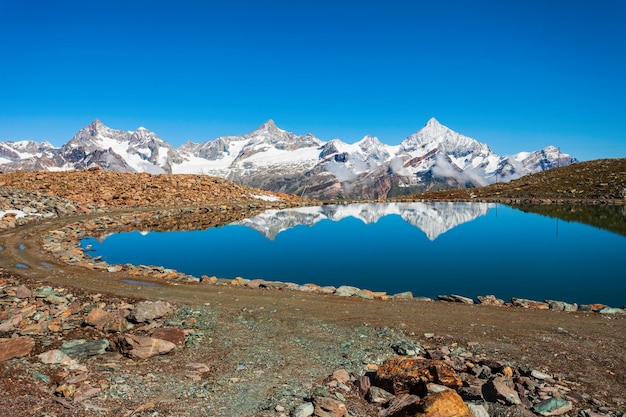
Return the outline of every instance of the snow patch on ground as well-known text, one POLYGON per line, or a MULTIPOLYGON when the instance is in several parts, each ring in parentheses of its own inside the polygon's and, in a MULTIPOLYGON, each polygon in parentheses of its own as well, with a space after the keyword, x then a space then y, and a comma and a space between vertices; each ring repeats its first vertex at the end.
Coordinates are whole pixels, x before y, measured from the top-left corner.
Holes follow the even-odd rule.
POLYGON ((273 202, 280 201, 280 198, 276 196, 272 195, 261 195, 253 194, 252 197, 256 199, 260 199, 260 200, 273 202))

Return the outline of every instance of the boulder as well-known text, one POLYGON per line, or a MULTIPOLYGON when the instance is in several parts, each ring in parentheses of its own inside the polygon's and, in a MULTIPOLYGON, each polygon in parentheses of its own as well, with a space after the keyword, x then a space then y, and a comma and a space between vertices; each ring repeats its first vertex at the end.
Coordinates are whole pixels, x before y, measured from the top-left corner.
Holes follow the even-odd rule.
POLYGON ((153 320, 161 318, 172 311, 172 306, 168 302, 162 301, 143 301, 136 304, 129 316, 130 320, 136 323, 149 322, 153 320))
POLYGON ((490 402, 498 402, 510 405, 517 405, 521 404, 520 397, 513 387, 512 379, 503 377, 497 376, 489 379, 482 387, 482 393, 485 399, 490 402))
POLYGON ((406 357, 391 357, 377 370, 376 379, 376 385, 397 395, 406 393, 419 395, 423 396, 426 392, 426 383, 432 382, 452 388, 458 388, 462 386, 462 381, 460 377, 451 366, 442 361, 429 359, 406 357))
POLYGON ((341 296, 347 297, 355 295, 356 293, 360 291, 360 289, 355 287, 343 285, 339 287, 338 287, 335 292, 336 295, 341 296))
POLYGON ((446 390, 425 397, 418 405, 418 412, 414 416, 435 417, 474 417, 472 413, 463 400, 454 390, 446 390))

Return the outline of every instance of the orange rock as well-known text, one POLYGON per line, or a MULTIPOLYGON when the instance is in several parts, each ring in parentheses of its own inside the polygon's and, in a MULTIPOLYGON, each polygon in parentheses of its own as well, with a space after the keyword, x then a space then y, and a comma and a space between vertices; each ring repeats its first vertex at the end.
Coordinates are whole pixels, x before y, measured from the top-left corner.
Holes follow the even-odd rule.
POLYGON ((32 350, 35 345, 35 341, 31 337, 23 336, 22 337, 12 338, 4 338, 0 339, 0 362, 10 359, 20 357, 27 356, 32 350))
POLYGON ((422 400, 418 407, 421 412, 417 412, 416 416, 425 417, 473 417, 473 415, 461 397, 453 390, 446 390, 426 397, 422 400))
POLYGON ((432 382, 452 388, 456 389, 462 386, 462 381, 460 377, 451 366, 442 361, 419 358, 401 357, 391 357, 377 370, 377 378, 380 387, 397 395, 407 393, 423 396, 426 392, 426 383, 432 382))

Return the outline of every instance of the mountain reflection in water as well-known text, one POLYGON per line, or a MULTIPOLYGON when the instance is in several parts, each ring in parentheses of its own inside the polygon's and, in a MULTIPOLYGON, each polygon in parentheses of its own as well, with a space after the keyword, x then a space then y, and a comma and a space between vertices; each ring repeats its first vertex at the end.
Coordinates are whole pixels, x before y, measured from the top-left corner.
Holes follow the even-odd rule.
POLYGON ((626 305, 626 281, 622 277, 626 239, 621 235, 585 225, 579 222, 604 220, 611 230, 623 223, 622 211, 594 209, 593 216, 581 215, 577 208, 554 207, 552 212, 539 215, 496 204, 435 202, 431 203, 402 203, 335 205, 270 211, 220 227, 203 226, 212 214, 197 223, 203 230, 189 230, 185 218, 180 219, 186 230, 164 232, 165 228, 149 229, 138 227, 139 231, 112 234, 100 242, 94 238, 83 239, 81 245, 92 248, 91 256, 101 256, 109 264, 126 264, 159 265, 199 277, 203 275, 230 278, 239 276, 250 279, 338 286, 347 285, 391 293, 411 291, 416 295, 434 297, 440 294, 458 294, 474 298, 479 295, 493 294, 507 300, 514 297, 542 300, 548 299, 580 303, 602 303, 618 307, 626 305), (548 217, 554 212, 574 216, 570 222, 548 217), (145 230, 162 230, 145 234, 145 230))
POLYGON ((434 202, 432 203, 372 203, 341 205, 330 205, 279 210, 268 210, 257 216, 239 221, 232 224, 246 226, 258 231, 269 239, 274 240, 278 234, 299 225, 312 226, 323 220, 329 220, 337 222, 349 217, 357 218, 366 224, 376 223, 383 217, 391 215, 398 215, 406 222, 422 230, 431 242, 439 236, 459 225, 473 220, 486 214, 496 204, 486 203, 462 203, 434 202))

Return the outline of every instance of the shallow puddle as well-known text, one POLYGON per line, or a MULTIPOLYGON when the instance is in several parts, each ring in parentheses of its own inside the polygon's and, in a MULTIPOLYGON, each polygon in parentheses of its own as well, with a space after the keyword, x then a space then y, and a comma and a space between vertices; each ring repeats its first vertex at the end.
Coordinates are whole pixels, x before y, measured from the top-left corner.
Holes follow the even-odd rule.
POLYGON ((20 263, 19 263, 15 265, 15 267, 23 269, 28 269, 29 267, 30 266, 20 263))

